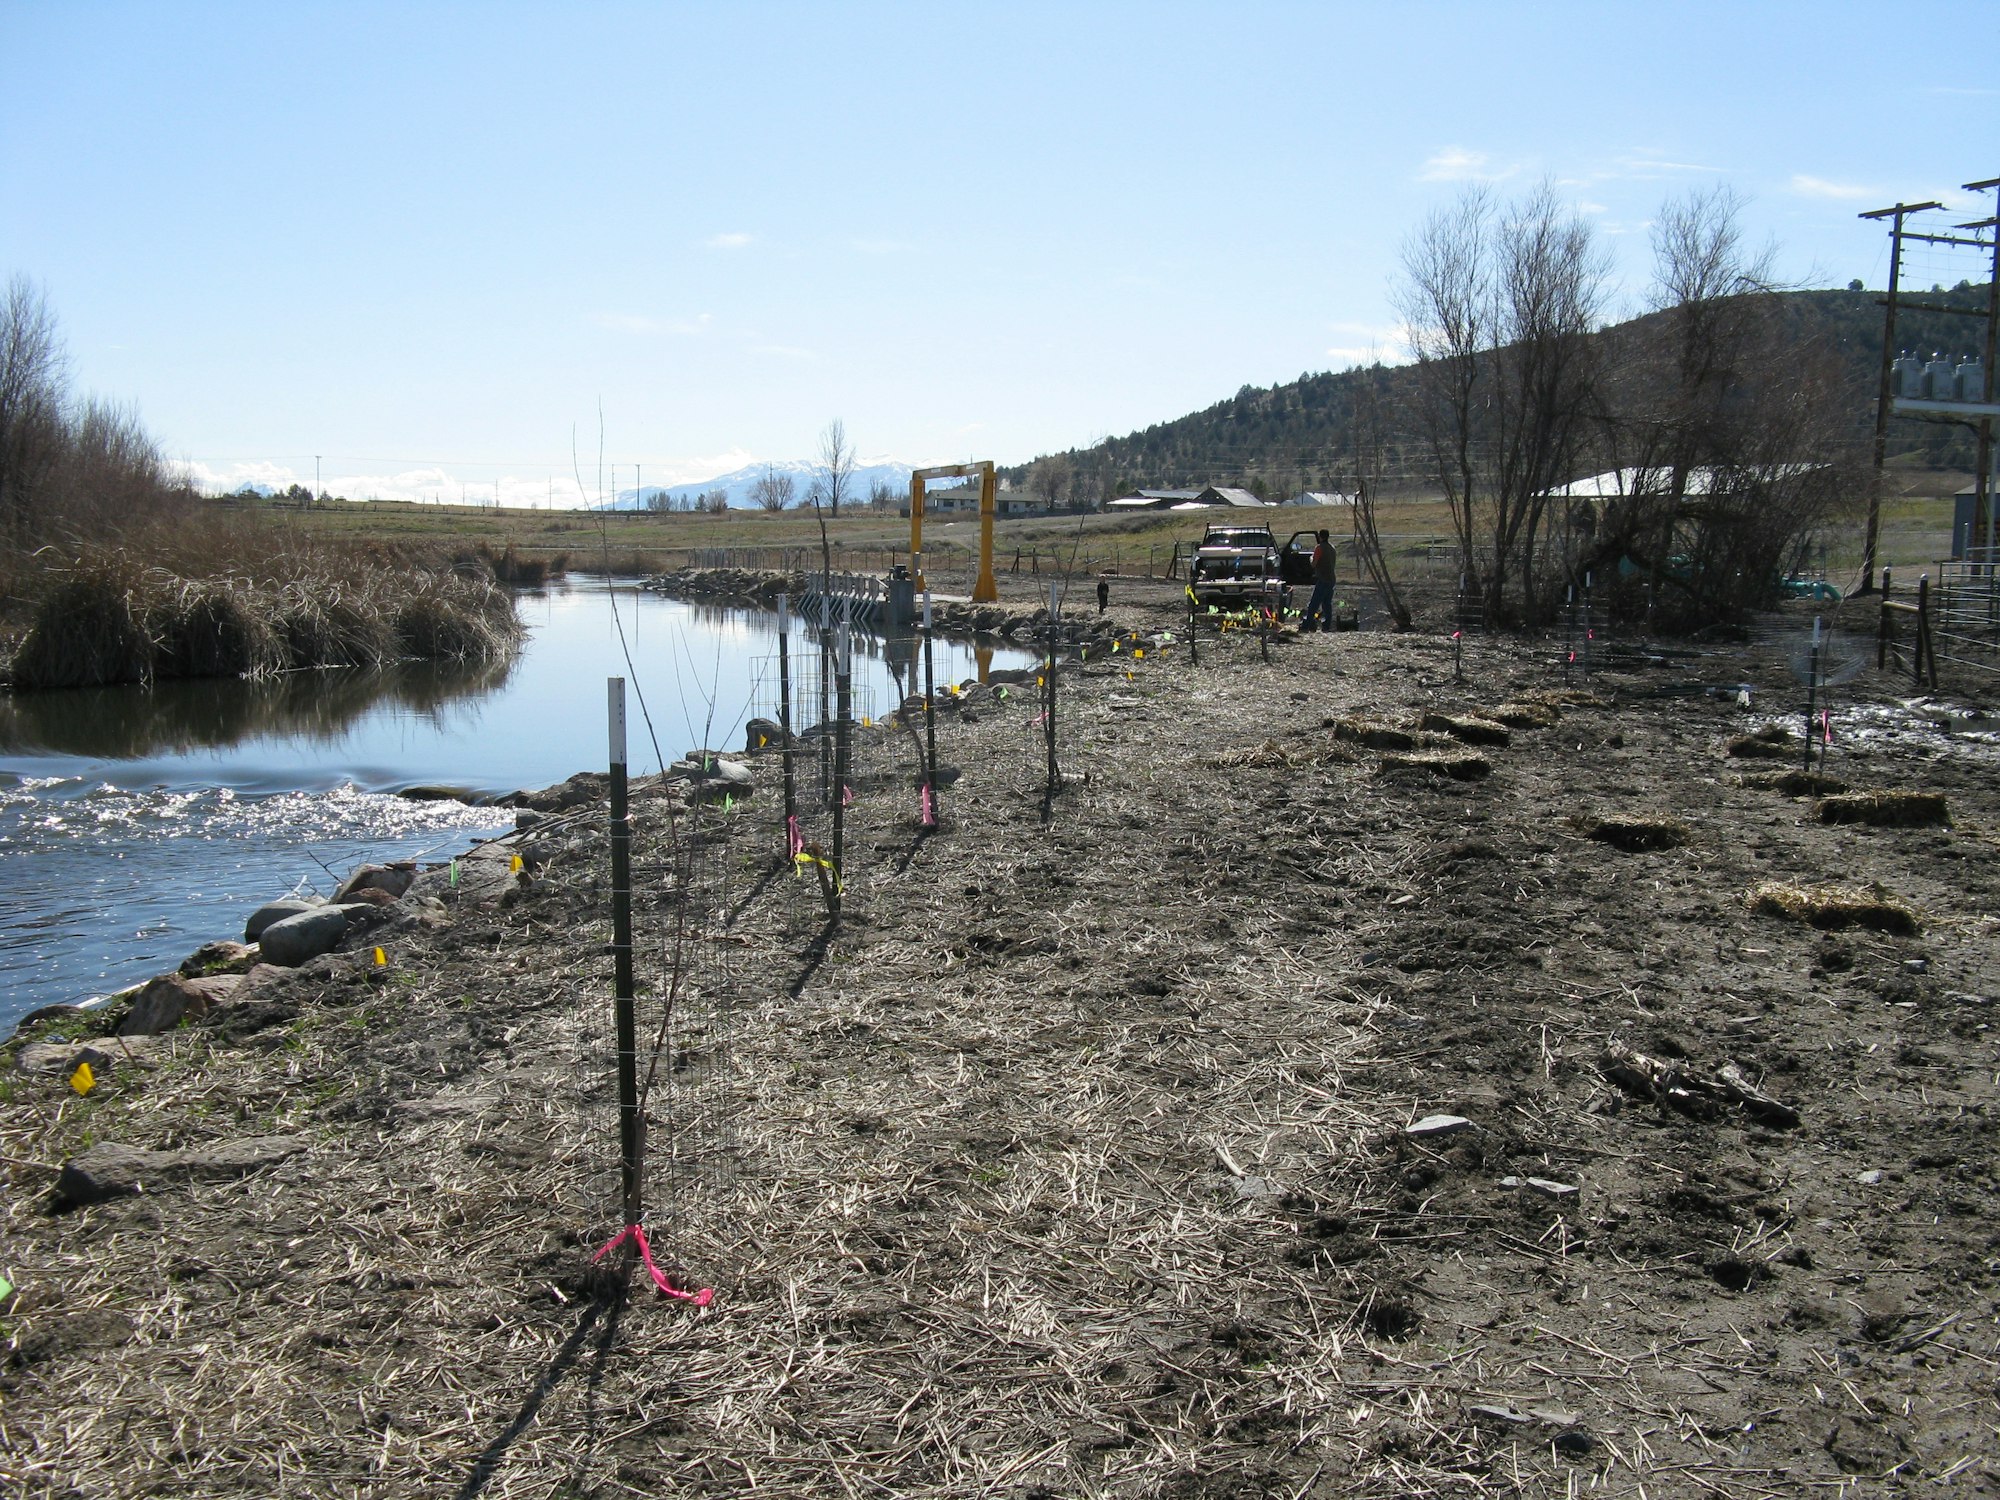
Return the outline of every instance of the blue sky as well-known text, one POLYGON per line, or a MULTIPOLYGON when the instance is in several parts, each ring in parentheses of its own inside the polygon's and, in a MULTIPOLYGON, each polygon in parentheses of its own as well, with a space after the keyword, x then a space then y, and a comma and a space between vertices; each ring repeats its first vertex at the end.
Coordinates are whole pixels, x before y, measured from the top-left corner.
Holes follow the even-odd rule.
POLYGON ((170 453, 212 480, 305 478, 346 493, 574 501, 573 448, 594 491, 600 442, 620 485, 697 480, 753 460, 805 457, 835 415, 869 458, 1014 461, 1172 418, 1235 392, 1397 350, 1391 295, 1400 244, 1425 215, 1479 179, 1512 194, 1547 176, 1595 222, 1615 256, 1622 309, 1645 296, 1648 220, 1666 195, 1726 183, 1749 199, 1745 220, 1788 277, 1819 286, 1886 277, 1886 238, 1858 210, 1942 196, 1968 219, 1992 209, 1955 185, 2000 174, 1997 6, 1941 0, 1902 12, 1864 4, 1174 4, 312 4, 0 0, 0 271, 40 282, 67 335, 78 387, 133 402, 170 453))

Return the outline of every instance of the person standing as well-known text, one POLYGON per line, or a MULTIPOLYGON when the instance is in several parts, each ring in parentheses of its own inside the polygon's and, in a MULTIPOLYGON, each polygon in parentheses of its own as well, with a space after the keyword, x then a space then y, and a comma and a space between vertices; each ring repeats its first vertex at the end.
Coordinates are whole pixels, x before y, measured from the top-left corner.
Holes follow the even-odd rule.
POLYGON ((1301 632, 1308 632, 1318 629, 1330 631, 1334 628, 1333 602, 1336 568, 1336 554, 1327 529, 1319 529, 1316 534, 1316 544, 1312 553, 1313 587, 1308 606, 1301 623, 1301 632))
POLYGON ((1107 578, 1100 576, 1096 586, 1098 612, 1100 616, 1105 613, 1108 605, 1110 586, 1107 578))

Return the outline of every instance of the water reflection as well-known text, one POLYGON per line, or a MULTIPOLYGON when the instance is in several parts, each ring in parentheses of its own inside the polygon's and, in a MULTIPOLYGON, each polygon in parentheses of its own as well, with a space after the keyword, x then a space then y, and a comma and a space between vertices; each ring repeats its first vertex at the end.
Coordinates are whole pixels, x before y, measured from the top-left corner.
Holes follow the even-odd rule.
MULTIPOLYGON (((530 639, 516 662, 476 669, 408 665, 380 673, 302 672, 259 684, 220 680, 0 696, 0 1037, 29 1006, 102 993, 173 965, 202 940, 233 934, 255 904, 302 884, 324 892, 362 859, 438 858, 511 821, 490 808, 413 802, 388 794, 421 782, 490 793, 546 786, 606 763, 605 677, 626 676, 645 711, 633 767, 656 750, 661 765, 698 746, 734 748, 750 715, 777 716, 776 614, 663 599, 626 586, 581 579, 519 597, 530 639)), ((880 716, 923 686, 921 638, 856 632, 852 638, 856 713, 880 716)), ((824 721, 825 660, 795 617, 789 644, 798 724, 824 721)), ((938 685, 986 676, 996 650, 939 638, 932 645, 938 685)), ((1000 645, 1003 664, 1027 663, 1027 653, 1000 645)))
POLYGON ((263 680, 174 680, 143 687, 80 688, 0 696, 0 751, 73 756, 99 760, 134 760, 231 746, 258 737, 281 737, 322 744, 343 738, 367 715, 385 705, 428 716, 503 688, 515 668, 513 660, 486 664, 411 663, 373 671, 347 669, 298 671, 263 680))

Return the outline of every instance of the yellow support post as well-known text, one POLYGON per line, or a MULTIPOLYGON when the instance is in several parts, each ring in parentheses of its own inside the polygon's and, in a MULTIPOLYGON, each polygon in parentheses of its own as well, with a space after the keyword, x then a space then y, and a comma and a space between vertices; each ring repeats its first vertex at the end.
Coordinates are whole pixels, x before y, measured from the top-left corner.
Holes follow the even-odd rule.
POLYGON ((994 466, 989 460, 980 464, 981 563, 979 576, 971 595, 973 603, 992 603, 998 600, 997 584, 992 567, 996 480, 994 466))

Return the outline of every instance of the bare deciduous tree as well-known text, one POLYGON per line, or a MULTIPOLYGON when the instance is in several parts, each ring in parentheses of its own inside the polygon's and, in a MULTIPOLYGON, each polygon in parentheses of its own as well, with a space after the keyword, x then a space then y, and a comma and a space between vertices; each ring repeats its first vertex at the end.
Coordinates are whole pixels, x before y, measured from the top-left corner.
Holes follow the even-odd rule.
POLYGON ((1454 207, 1434 215, 1403 249, 1405 282, 1397 297, 1419 373, 1418 418, 1435 475, 1446 495, 1469 572, 1481 585, 1489 621, 1543 612, 1541 542, 1551 489, 1567 480, 1586 449, 1596 411, 1592 337, 1603 295, 1608 265, 1585 220, 1562 204, 1546 183, 1505 210, 1483 189, 1470 190, 1454 207))
POLYGON ((753 484, 751 498, 757 507, 768 512, 782 511, 791 506, 795 498, 795 481, 791 473, 780 473, 767 464, 764 471, 753 484))
POLYGON ((842 418, 833 418, 821 434, 818 456, 822 473, 814 486, 818 501, 824 503, 834 519, 838 518, 842 501, 850 498, 855 464, 855 450, 848 438, 842 418))
POLYGON ((1040 496, 1051 509, 1058 508, 1070 490, 1074 480, 1074 469, 1072 461, 1065 453, 1038 458, 1030 467, 1027 477, 1028 488, 1034 493, 1040 496))
POLYGON ((54 317, 40 291, 23 275, 12 277, 0 302, 0 525, 17 545, 27 539, 34 529, 36 513, 47 500, 44 490, 64 448, 64 415, 67 363, 54 317))
POLYGON ((1388 444, 1377 389, 1377 372, 1370 372, 1356 391, 1349 435, 1349 459, 1352 466, 1352 501, 1351 514, 1352 550, 1357 561, 1379 593, 1399 633, 1412 629, 1413 612, 1391 569, 1377 526, 1377 506, 1388 444))
POLYGON ((1656 318, 1632 331, 1608 373, 1604 453, 1624 493, 1592 506, 1577 566, 1626 579, 1627 611, 1652 613, 1664 624, 1692 625, 1730 618, 1767 602, 1814 529, 1855 495, 1853 435, 1842 430, 1847 410, 1836 359, 1790 334, 1781 315, 1768 250, 1752 253, 1742 242, 1739 198, 1725 188, 1667 201, 1654 226, 1656 318))

